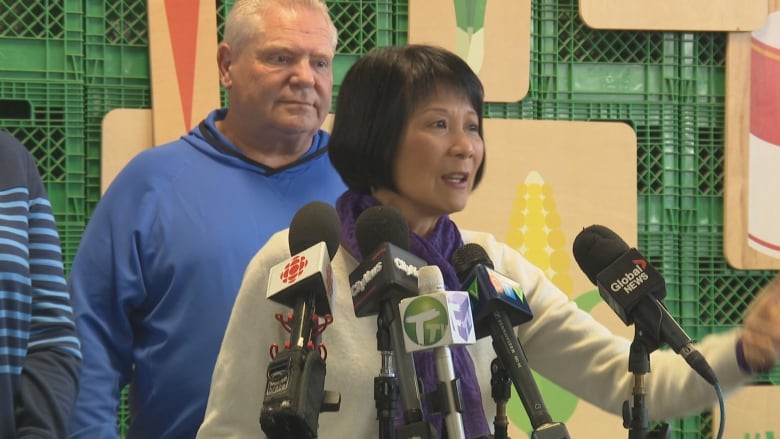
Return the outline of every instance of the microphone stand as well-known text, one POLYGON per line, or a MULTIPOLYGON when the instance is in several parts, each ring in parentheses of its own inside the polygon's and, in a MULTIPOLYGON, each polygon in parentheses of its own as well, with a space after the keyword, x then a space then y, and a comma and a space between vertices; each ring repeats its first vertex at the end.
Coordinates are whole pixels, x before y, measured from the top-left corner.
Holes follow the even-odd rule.
POLYGON ((634 376, 634 384, 632 392, 634 407, 630 406, 628 401, 623 402, 623 426, 629 430, 628 439, 668 439, 672 436, 668 424, 662 423, 656 426, 653 430, 649 432, 647 409, 645 405, 646 390, 645 385, 645 375, 650 372, 650 363, 649 354, 658 348, 658 344, 649 334, 645 333, 639 328, 635 328, 635 337, 631 344, 629 356, 629 370, 634 376))
POLYGON ((508 434, 508 418, 506 412, 507 403, 511 395, 511 380, 509 375, 498 358, 495 358, 491 363, 490 372, 491 370, 491 395, 496 404, 496 415, 494 419, 494 432, 493 439, 509 439, 508 434))
POLYGON ((531 372, 524 351, 512 329, 511 322, 506 314, 494 311, 493 316, 489 323, 493 337, 493 347, 499 358, 511 359, 518 366, 510 370, 502 361, 502 365, 509 374, 529 418, 533 431, 530 439, 571 439, 565 424, 553 421, 543 401, 540 391, 533 380, 525 380, 521 370, 525 370, 529 375, 531 372), (497 334, 504 335, 498 338, 497 334))
POLYGON ((377 348, 381 356, 381 366, 379 375, 374 380, 374 395, 377 412, 377 418, 379 425, 379 439, 395 439, 395 433, 394 424, 399 390, 398 387, 398 379, 393 368, 393 354, 391 344, 389 328, 384 319, 381 319, 381 312, 377 318, 377 348))
MULTIPOLYGON (((392 363, 399 374, 393 374, 392 380, 396 383, 401 397, 404 409, 404 425, 395 429, 395 436, 390 436, 396 439, 439 439, 432 424, 424 420, 416 372, 412 355, 406 352, 403 343, 403 330, 401 324, 401 319, 397 300, 386 300, 381 304, 377 319, 379 328, 385 328, 390 337, 389 343, 391 350, 383 353, 383 366, 385 361, 389 360, 388 368, 392 370, 392 363), (414 385, 409 386, 407 382, 399 380, 396 376, 413 377, 414 385)), ((384 419, 384 428, 389 429, 394 426, 392 421, 387 425, 388 420, 384 419)), ((385 331, 378 328, 378 336, 385 331)))

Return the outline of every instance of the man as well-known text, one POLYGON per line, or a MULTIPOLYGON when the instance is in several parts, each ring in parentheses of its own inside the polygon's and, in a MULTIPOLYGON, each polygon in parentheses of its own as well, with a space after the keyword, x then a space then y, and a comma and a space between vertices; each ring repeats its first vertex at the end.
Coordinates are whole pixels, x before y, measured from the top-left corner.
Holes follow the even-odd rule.
POLYGON ((60 243, 52 209, 33 158, 19 141, 6 133, 0 131, 0 438, 59 438, 65 436, 69 417, 76 395, 81 357, 79 342, 76 336, 73 314, 66 286, 60 243))
POLYGON ((116 437, 120 389, 131 383, 129 438, 193 438, 203 418, 212 373, 225 328, 248 261, 274 231, 286 228, 298 208, 315 199, 332 203, 344 190, 343 182, 331 166, 326 151, 327 134, 319 129, 331 105, 333 59, 338 35, 321 0, 237 0, 227 18, 224 39, 217 52, 221 84, 228 90, 229 108, 216 110, 182 139, 141 153, 119 174, 98 205, 88 225, 73 264, 71 286, 84 355, 82 383, 71 425, 72 438, 116 437))

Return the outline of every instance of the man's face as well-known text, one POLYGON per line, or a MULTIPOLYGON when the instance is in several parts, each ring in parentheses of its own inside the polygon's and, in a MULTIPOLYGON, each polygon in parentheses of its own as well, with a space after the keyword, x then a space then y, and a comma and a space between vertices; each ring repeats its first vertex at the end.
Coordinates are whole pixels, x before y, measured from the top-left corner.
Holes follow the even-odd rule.
POLYGON ((265 30, 238 53, 230 53, 230 64, 228 72, 222 76, 223 85, 229 89, 230 111, 240 113, 240 118, 248 123, 256 124, 259 128, 279 130, 287 134, 313 134, 322 124, 331 106, 333 77, 332 66, 334 56, 333 35, 330 25, 321 12, 311 9, 301 8, 297 10, 269 9, 263 17, 265 30))

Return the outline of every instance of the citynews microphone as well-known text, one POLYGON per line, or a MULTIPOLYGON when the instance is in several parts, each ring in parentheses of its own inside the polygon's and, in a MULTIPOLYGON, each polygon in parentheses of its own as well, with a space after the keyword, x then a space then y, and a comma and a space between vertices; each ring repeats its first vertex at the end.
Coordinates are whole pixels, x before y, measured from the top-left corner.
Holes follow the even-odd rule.
POLYGON ((291 257, 270 268, 266 298, 293 309, 291 322, 281 321, 284 326, 289 323, 290 337, 283 350, 275 354, 267 369, 267 382, 260 414, 260 424, 269 439, 283 439, 291 437, 308 439, 317 437, 319 413, 323 411, 337 411, 340 406, 340 393, 324 390, 325 372, 325 359, 312 339, 314 331, 319 333, 323 328, 317 328, 319 316, 326 316, 326 326, 330 319, 333 284, 331 260, 338 249, 340 238, 340 225, 339 218, 334 208, 326 203, 317 201, 306 204, 295 215, 290 224, 288 238, 291 257))
POLYGON ((711 384, 717 384, 717 377, 703 356, 693 345, 690 338, 669 313, 661 301, 666 295, 665 281, 661 275, 635 248, 631 248, 614 232, 605 226, 593 225, 582 230, 575 239, 573 245, 573 254, 579 266, 593 284, 597 286, 601 296, 627 326, 634 324, 642 333, 657 345, 667 343, 677 354, 681 355, 695 371, 711 384))
POLYGON ((486 252, 479 244, 469 243, 455 250, 452 257, 452 262, 462 286, 470 294, 477 338, 492 336, 493 347, 501 364, 510 377, 528 415, 531 424, 535 431, 532 438, 540 438, 561 439, 570 437, 564 424, 552 421, 533 376, 522 347, 512 327, 531 320, 533 315, 519 284, 513 280, 493 270, 493 264, 486 252))
POLYGON ((363 317, 377 314, 383 303, 393 300, 397 304, 402 298, 418 296, 418 269, 427 264, 424 260, 408 252, 409 242, 409 231, 407 222, 395 208, 387 206, 372 206, 364 211, 356 220, 355 232, 359 250, 365 259, 360 264, 349 276, 350 287, 356 316, 363 317))
MULTIPOLYGON (((432 426, 424 421, 419 387, 413 357, 404 349, 404 337, 399 308, 400 300, 418 295, 418 268, 427 265, 424 260, 408 252, 409 242, 408 223, 398 210, 392 207, 379 205, 367 208, 356 220, 355 233, 359 250, 365 259, 350 273, 349 278, 354 310, 357 317, 376 315, 378 324, 377 339, 378 350, 383 354, 383 369, 395 364, 395 371, 384 371, 397 380, 403 408, 405 425, 395 430, 395 438, 431 438, 435 436, 432 426), (389 366, 384 363, 388 357, 392 359, 389 366)), ((380 431, 390 429, 380 419, 380 431)))
POLYGON ((460 381, 455 375, 450 346, 475 344, 475 337, 469 295, 463 291, 445 291, 443 276, 438 266, 429 265, 421 267, 418 274, 419 296, 401 300, 399 307, 403 322, 405 347, 407 352, 413 352, 434 349, 435 365, 439 383, 437 390, 431 396, 434 410, 445 416, 448 439, 466 439, 462 418, 463 404, 460 381))

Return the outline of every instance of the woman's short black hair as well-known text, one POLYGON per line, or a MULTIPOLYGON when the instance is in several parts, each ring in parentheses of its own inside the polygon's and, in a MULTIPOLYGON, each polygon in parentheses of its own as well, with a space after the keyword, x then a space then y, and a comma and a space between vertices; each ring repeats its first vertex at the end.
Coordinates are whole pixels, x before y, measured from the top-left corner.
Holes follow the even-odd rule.
MULTIPOLYGON (((479 135, 484 141, 482 111, 484 96, 483 84, 465 61, 455 54, 442 48, 426 45, 406 45, 376 48, 355 62, 345 76, 339 89, 334 121, 328 148, 331 161, 348 187, 358 193, 369 194, 372 188, 386 188, 396 192, 397 188, 393 178, 393 165, 401 135, 414 109, 421 103, 442 89, 461 94, 468 99, 479 119, 479 135)), ((475 175, 475 188, 482 177, 485 162, 484 158, 475 175)))

